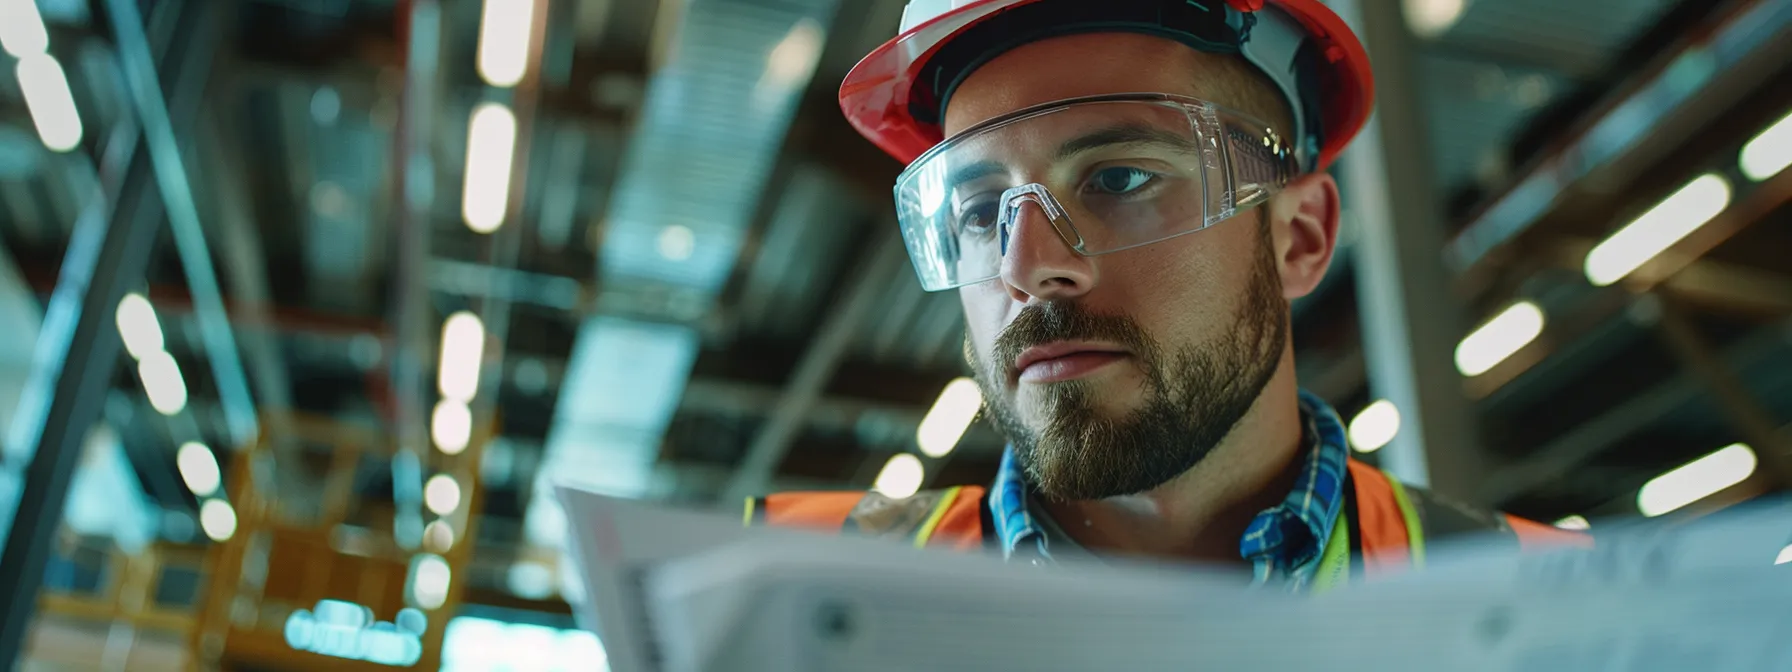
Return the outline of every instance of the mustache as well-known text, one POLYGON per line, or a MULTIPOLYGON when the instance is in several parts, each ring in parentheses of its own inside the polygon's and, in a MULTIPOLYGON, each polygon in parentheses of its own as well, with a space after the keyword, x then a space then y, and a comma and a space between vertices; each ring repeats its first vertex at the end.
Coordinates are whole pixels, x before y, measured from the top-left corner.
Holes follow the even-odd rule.
POLYGON ((1155 361, 1156 349, 1154 342, 1136 322, 1125 315, 1097 313, 1072 303, 1039 303, 1024 308, 1010 324, 1001 330, 994 343, 993 354, 1003 371, 1012 374, 1015 360, 1028 348, 1056 341, 1085 340, 1110 342, 1122 346, 1148 363, 1155 361))

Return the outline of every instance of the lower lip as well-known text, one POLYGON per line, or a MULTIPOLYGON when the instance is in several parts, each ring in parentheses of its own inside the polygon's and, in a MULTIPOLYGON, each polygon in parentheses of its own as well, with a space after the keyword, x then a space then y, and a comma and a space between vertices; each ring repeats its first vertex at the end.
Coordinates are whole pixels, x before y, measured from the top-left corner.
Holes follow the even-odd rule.
POLYGON ((1127 356, 1121 353, 1107 352, 1081 352, 1060 357, 1034 362, 1020 372, 1019 378, 1021 382, 1041 383, 1058 382, 1081 378, 1109 365, 1120 361, 1127 356))

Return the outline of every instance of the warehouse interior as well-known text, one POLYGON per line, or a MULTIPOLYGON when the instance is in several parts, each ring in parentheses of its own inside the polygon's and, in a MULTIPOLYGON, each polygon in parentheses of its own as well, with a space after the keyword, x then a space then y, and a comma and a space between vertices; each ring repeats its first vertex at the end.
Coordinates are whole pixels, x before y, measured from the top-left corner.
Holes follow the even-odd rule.
MULTIPOLYGON (((964 379, 963 312, 952 293, 922 292, 900 242, 889 190, 902 166, 859 137, 840 115, 837 87, 855 61, 895 34, 904 0, 0 0, 0 157, 0 424, 6 431, 0 498, 6 596, 0 653, 33 669, 593 669, 604 649, 572 616, 565 515, 548 488, 555 481, 669 505, 736 512, 742 498, 771 491, 874 488, 893 494, 991 480, 1005 444, 964 379)), ((1379 117, 1337 168, 1345 199, 1339 255, 1321 288, 1292 307, 1298 379, 1348 420, 1357 458, 1424 477, 1460 499, 1572 528, 1643 515, 1691 517, 1792 488, 1792 86, 1792 0, 1334 0, 1375 59, 1379 117)))

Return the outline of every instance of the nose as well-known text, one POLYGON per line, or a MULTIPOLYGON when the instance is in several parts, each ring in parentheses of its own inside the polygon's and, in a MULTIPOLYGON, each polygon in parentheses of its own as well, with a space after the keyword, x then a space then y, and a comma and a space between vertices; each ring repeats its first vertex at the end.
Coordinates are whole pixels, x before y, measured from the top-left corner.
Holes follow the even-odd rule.
POLYGON ((1031 300, 1050 301, 1077 298, 1093 290, 1097 277, 1092 259, 1076 252, 1057 231, 1042 205, 1031 198, 1025 198, 1013 211, 1001 268, 1001 277, 1012 299, 1024 304, 1031 300))

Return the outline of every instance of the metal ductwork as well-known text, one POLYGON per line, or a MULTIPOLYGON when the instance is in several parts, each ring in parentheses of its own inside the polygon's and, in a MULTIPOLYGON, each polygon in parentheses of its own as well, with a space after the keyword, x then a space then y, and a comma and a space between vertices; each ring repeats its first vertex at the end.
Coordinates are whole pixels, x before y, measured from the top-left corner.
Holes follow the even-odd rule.
POLYGON ((665 67, 650 80, 638 128, 621 165, 615 196, 606 215, 598 273, 603 292, 596 315, 584 322, 571 354, 527 522, 531 541, 558 547, 565 526, 545 484, 554 479, 621 496, 648 497, 670 485, 656 480, 654 467, 661 438, 676 407, 701 340, 692 321, 706 312, 733 271, 742 243, 801 96, 817 65, 836 0, 694 0, 687 8, 669 45, 665 67))

